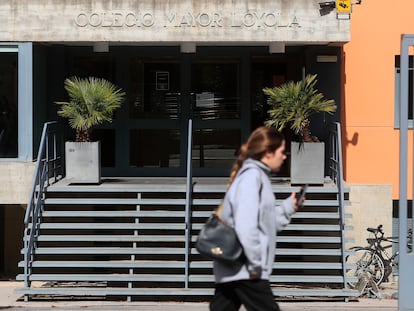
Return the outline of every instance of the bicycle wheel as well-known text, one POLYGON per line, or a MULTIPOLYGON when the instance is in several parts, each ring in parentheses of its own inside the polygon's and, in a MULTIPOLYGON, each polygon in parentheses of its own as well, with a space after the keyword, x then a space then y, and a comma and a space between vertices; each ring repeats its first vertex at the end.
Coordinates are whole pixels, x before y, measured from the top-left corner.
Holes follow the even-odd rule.
MULTIPOLYGON (((347 276, 349 279, 348 283, 353 289, 357 285, 359 280, 363 277, 369 277, 378 287, 383 280, 385 273, 385 266, 383 260, 376 253, 369 249, 360 248, 355 250, 354 254, 347 256, 347 264, 349 268, 347 271, 347 276)), ((367 286, 369 287, 369 282, 367 286)))

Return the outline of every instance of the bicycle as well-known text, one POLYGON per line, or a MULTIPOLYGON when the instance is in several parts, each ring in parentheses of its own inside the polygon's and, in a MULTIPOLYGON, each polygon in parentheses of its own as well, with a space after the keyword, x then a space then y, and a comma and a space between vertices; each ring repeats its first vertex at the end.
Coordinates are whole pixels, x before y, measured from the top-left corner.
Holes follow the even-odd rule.
MULTIPOLYGON (((384 237, 384 233, 381 224, 376 228, 366 228, 371 237, 367 238, 368 246, 357 246, 350 249, 354 254, 347 256, 347 263, 350 268, 347 272, 348 283, 351 288, 356 288, 362 291, 365 289, 370 291, 378 292, 378 288, 381 283, 387 281, 394 268, 398 268, 398 258, 399 252, 398 250, 390 254, 387 249, 391 248, 393 244, 398 243, 398 238, 394 237, 384 237), (384 242, 390 243, 386 245, 381 244, 384 242), (362 282, 364 286, 360 286, 362 282)), ((412 229, 409 229, 408 234, 408 241, 407 245, 408 249, 412 250, 412 229)))

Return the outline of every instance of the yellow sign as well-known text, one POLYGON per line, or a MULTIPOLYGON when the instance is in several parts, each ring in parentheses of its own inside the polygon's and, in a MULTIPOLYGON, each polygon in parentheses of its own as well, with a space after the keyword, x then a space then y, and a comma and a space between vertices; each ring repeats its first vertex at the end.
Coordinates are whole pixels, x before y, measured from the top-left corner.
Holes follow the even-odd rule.
POLYGON ((337 13, 344 14, 350 14, 351 12, 351 0, 336 0, 336 7, 337 13))

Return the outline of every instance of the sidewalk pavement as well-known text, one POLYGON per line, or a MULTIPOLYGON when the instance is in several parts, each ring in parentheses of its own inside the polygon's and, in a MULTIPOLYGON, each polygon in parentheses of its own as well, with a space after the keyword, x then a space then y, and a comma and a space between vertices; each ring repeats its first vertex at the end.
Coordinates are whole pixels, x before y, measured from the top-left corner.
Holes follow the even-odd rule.
MULTIPOLYGON (((17 311, 24 310, 30 311, 57 310, 108 310, 117 311, 128 310, 151 311, 208 311, 208 303, 178 302, 159 302, 155 301, 149 302, 141 302, 135 301, 131 302, 123 301, 95 301, 65 300, 61 301, 55 300, 48 300, 24 302, 19 295, 15 294, 14 290, 23 286, 22 282, 8 281, 0 281, 0 310, 13 310, 17 311)), ((382 298, 361 298, 349 302, 318 299, 313 301, 282 301, 278 303, 283 311, 330 311, 334 310, 341 311, 397 311, 398 307, 398 300, 392 298, 397 291, 397 283, 389 283, 384 285, 381 290, 382 298)))

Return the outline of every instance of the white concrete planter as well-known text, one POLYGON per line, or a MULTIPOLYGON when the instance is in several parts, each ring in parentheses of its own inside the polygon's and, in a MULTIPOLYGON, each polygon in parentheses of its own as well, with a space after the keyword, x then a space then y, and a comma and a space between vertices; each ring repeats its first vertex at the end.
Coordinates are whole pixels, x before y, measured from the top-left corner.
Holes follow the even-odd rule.
POLYGON ((100 149, 100 141, 96 142, 65 142, 65 154, 66 178, 72 183, 100 183, 101 179, 101 172, 100 149))
POLYGON ((325 144, 322 142, 311 142, 307 143, 291 142, 291 184, 324 184, 325 153, 325 144))

